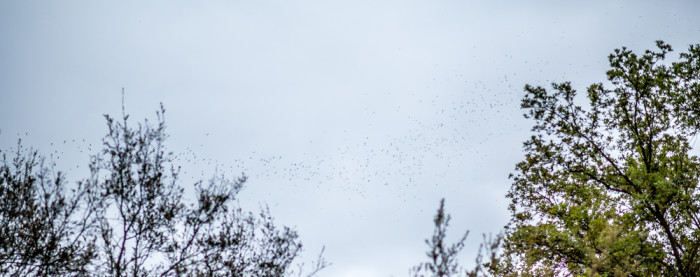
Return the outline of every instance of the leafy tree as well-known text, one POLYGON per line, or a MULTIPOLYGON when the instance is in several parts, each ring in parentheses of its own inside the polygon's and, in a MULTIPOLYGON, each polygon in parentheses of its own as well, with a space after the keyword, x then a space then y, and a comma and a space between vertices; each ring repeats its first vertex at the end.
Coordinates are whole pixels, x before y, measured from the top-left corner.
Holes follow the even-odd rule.
MULTIPOLYGON (((178 181, 179 168, 172 165, 173 154, 164 149, 165 135, 164 110, 161 105, 156 126, 151 126, 147 121, 132 128, 127 124, 128 115, 124 115, 119 122, 106 115, 109 132, 103 140, 104 148, 100 154, 93 156, 90 165, 91 176, 80 182, 67 194, 63 175, 59 172, 54 174, 34 150, 27 154, 19 146, 15 157, 10 163, 4 152, 0 173, 0 274, 17 275, 182 276, 282 276, 301 275, 302 264, 297 270, 290 265, 303 249, 297 233, 289 228, 275 226, 267 208, 256 214, 245 212, 234 204, 235 198, 246 180, 245 176, 232 180, 217 175, 206 184, 200 181, 195 184, 196 200, 193 204, 183 201, 183 190, 178 181)), ((320 254, 308 277, 328 265, 320 254)))
POLYGON ((495 273, 499 275, 528 276, 536 275, 639 276, 700 276, 700 161, 690 151, 700 126, 700 45, 694 45, 674 63, 663 63, 672 47, 658 40, 657 51, 646 51, 640 56, 625 48, 615 50, 609 57, 611 69, 607 73, 610 88, 600 83, 589 86, 587 90, 588 105, 578 105, 577 93, 568 82, 552 84, 552 90, 526 85, 522 108, 526 110, 525 117, 535 120, 532 137, 524 143, 526 159, 516 165, 517 173, 511 176, 514 182, 508 194, 512 216, 504 243, 504 254, 495 273))

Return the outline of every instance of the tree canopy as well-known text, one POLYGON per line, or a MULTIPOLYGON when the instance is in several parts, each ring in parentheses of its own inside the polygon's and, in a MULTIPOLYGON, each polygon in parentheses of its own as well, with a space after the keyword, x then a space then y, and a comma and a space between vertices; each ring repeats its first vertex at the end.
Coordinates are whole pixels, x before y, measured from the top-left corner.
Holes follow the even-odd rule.
POLYGON ((526 117, 535 121, 531 138, 524 143, 525 159, 517 164, 512 186, 507 196, 513 201, 510 207, 512 218, 507 228, 498 275, 529 276, 555 275, 574 276, 700 276, 700 161, 693 153, 693 144, 700 129, 700 45, 693 45, 673 63, 664 62, 672 47, 658 40, 656 50, 637 54, 625 48, 615 50, 609 57, 611 69, 607 73, 608 83, 591 84, 587 90, 587 101, 584 106, 570 83, 554 83, 549 91, 542 87, 526 85, 522 105, 526 117))

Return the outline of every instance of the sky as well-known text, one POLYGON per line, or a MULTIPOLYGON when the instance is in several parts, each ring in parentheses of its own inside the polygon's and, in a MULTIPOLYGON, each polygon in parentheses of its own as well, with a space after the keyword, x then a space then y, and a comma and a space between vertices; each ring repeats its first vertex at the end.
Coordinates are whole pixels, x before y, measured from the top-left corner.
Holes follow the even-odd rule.
POLYGON ((320 276, 407 276, 409 268, 425 260, 425 239, 432 235, 432 218, 442 197, 452 218, 448 238, 455 241, 466 229, 471 231, 460 260, 470 266, 484 234, 500 232, 509 219, 507 192, 516 163, 523 159, 522 145, 532 125, 519 109, 525 83, 540 86, 569 80, 581 92, 591 83, 604 82, 610 52, 623 46, 638 52, 653 48, 657 39, 674 46, 673 58, 700 40, 700 3, 690 1, 567 1, 365 0, 156 1, 0 1, 0 149, 14 148, 18 140, 50 157, 73 181, 86 177, 89 155, 96 153, 107 130, 103 114, 121 115, 123 89, 125 110, 133 120, 155 119, 155 111, 164 104, 169 146, 183 168, 182 187, 218 173, 250 177, 238 201, 248 211, 268 206, 277 223, 296 228, 306 249, 299 261, 311 261, 325 245, 325 258, 332 263, 320 276))

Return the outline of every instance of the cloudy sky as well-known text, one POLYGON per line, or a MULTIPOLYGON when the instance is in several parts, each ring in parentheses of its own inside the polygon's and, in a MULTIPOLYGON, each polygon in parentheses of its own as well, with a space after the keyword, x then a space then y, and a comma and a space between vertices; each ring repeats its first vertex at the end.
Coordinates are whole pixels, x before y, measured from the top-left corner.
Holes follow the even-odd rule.
POLYGON ((431 220, 441 198, 446 198, 447 208, 452 215, 451 238, 455 240, 461 231, 472 230, 462 259, 470 265, 483 233, 498 233, 508 220, 506 192, 515 163, 522 159, 521 142, 527 137, 531 123, 522 118, 519 104, 524 83, 547 86, 550 82, 569 81, 582 91, 590 83, 604 81, 608 54, 623 45, 636 51, 652 48, 655 40, 665 40, 679 52, 700 41, 700 4, 689 1, 564 1, 368 0, 146 1, 0 1, 0 148, 9 149, 19 139, 54 159, 73 181, 85 176, 89 154, 95 153, 106 130, 103 114, 120 115, 123 87, 126 110, 133 119, 154 118, 160 102, 166 107, 170 149, 176 152, 185 172, 182 186, 210 177, 216 170, 233 177, 244 173, 250 177, 239 203, 251 211, 267 204, 279 223, 297 228, 305 245, 304 261, 310 260, 326 245, 326 258, 333 263, 321 276, 406 276, 409 268, 424 260, 424 239, 432 234, 431 220))

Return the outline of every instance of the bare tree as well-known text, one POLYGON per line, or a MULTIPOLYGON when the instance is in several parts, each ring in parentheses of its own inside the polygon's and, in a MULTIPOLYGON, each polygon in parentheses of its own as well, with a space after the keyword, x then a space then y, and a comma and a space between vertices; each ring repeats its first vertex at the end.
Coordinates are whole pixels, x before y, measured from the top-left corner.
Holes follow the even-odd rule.
POLYGON ((439 277, 462 276, 474 277, 485 276, 491 276, 489 270, 498 263, 498 258, 497 251, 503 236, 499 234, 495 237, 484 235, 484 242, 481 244, 480 249, 475 260, 476 264, 473 269, 467 270, 461 266, 458 260, 459 253, 463 250, 469 231, 466 231, 462 237, 456 242, 448 246, 446 242, 446 234, 451 216, 444 211, 444 198, 442 198, 438 209, 433 221, 435 227, 432 238, 425 241, 429 248, 429 251, 425 253, 429 260, 419 264, 410 270, 410 274, 415 277, 439 277), (484 252, 488 258, 488 261, 484 261, 484 252))

